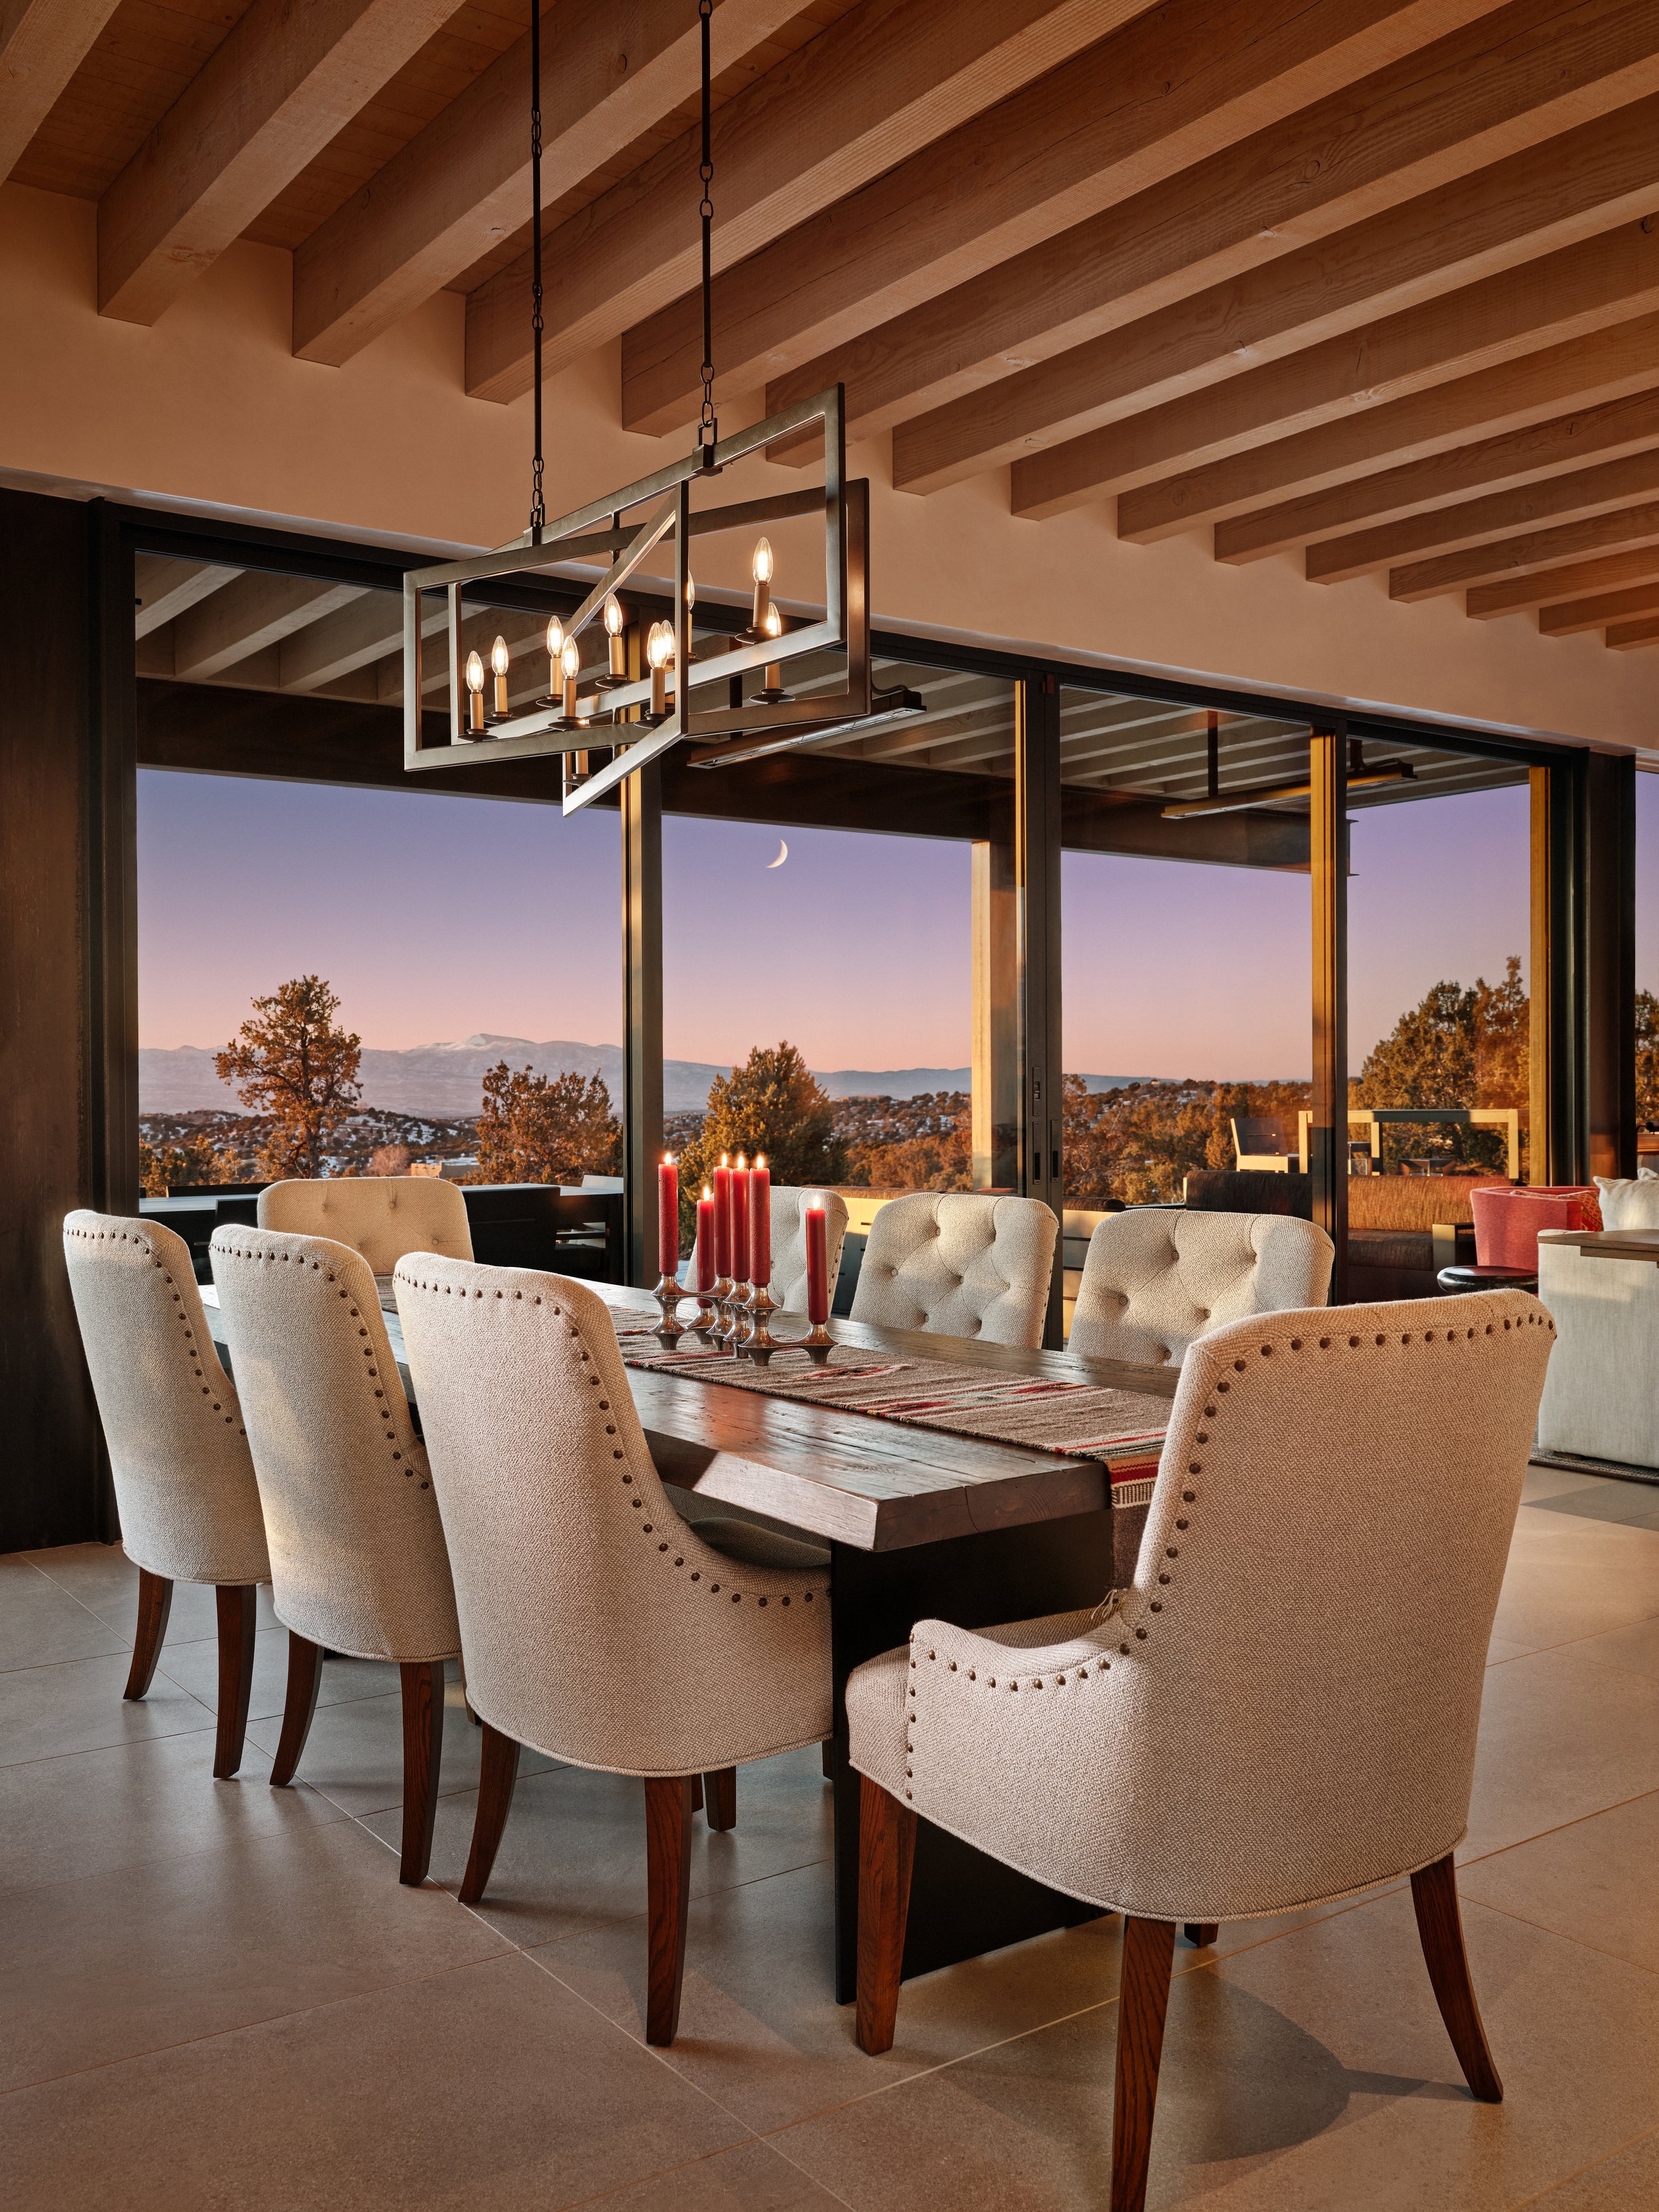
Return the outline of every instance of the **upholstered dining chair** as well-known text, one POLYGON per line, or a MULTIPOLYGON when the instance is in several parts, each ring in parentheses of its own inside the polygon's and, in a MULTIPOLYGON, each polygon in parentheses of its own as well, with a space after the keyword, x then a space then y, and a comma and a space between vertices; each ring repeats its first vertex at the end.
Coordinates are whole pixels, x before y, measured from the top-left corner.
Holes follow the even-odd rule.
MULTIPOLYGON (((805 1312, 808 1297, 805 1216, 809 1206, 817 1203, 826 1212, 827 1281, 833 1298, 848 1218, 845 1200, 836 1192, 816 1187, 790 1187, 774 1184, 770 1191, 772 1278, 770 1291, 780 1306, 792 1312, 805 1312)), ((685 1279, 692 1285, 696 1281, 697 1245, 694 1239, 691 1259, 685 1279)))
POLYGON ((1012 1196, 923 1193, 889 1201, 874 1215, 850 1312, 854 1321, 1037 1349, 1042 1346, 1059 1224, 1052 1209, 1040 1200, 1012 1196))
POLYGON ((1141 2212, 1175 1936, 1213 1942, 1216 1923, 1285 1913, 1409 1874, 1429 1978, 1460 2064, 1477 2099, 1501 2099, 1463 1949, 1452 1855, 1467 1825, 1486 1655, 1553 1335, 1548 1312, 1531 1296, 1515 1291, 1249 1317, 1206 1334, 1187 1352, 1133 1583, 1095 1609, 975 1632, 937 1620, 918 1622, 908 1644, 854 1671, 847 1692, 851 1759, 862 1781, 857 2039, 876 2052, 892 2042, 916 1816, 1069 1895, 1124 1914, 1111 2212, 1141 2212))
POLYGON ((1145 1208, 1107 1215, 1090 1237, 1066 1348, 1074 1352, 1150 1364, 1179 1362, 1196 1337, 1212 1328, 1254 1313, 1321 1306, 1328 1295, 1334 1252, 1331 1238, 1316 1224, 1288 1216, 1145 1208))
POLYGON ((228 1779, 241 1763, 252 1685, 258 1585, 271 1578, 261 1507, 236 1392, 218 1358, 207 1327, 188 1246, 161 1223, 76 1210, 65 1216, 63 1233, 68 1276, 108 1452, 125 1550, 140 1571, 136 1636, 124 1698, 142 1700, 154 1679, 177 1581, 215 1585, 219 1671, 214 1776, 228 1779))
POLYGON ((425 1249, 471 1261, 472 1248, 465 1197, 460 1186, 434 1177, 348 1177, 283 1180, 268 1186, 258 1197, 258 1224, 263 1229, 328 1238, 361 1252, 375 1276, 387 1276, 404 1253, 425 1249))
POLYGON ((287 1697, 271 1784, 285 1786, 297 1769, 315 1708, 324 1650, 398 1663, 402 1697, 404 1778, 400 1881, 420 1884, 429 1863, 441 1753, 446 1662, 460 1650, 453 1587, 425 1452, 415 1432, 367 1258, 334 1240, 228 1225, 215 1231, 210 1254, 268 1532, 274 1611, 289 1633, 287 1697))
POLYGON ((741 1521, 685 1522, 671 1507, 645 1442, 607 1306, 588 1288, 560 1276, 411 1255, 398 1264, 393 1282, 452 1565, 469 1696, 483 1724, 483 1774, 471 1850, 459 1896, 468 1904, 483 1896, 507 1819, 522 1744, 574 1765, 643 1778, 647 1840, 648 1925, 647 2037, 654 2045, 672 2043, 678 2024, 685 1942, 694 1779, 826 1739, 832 1725, 828 1558, 815 1548, 741 1521))

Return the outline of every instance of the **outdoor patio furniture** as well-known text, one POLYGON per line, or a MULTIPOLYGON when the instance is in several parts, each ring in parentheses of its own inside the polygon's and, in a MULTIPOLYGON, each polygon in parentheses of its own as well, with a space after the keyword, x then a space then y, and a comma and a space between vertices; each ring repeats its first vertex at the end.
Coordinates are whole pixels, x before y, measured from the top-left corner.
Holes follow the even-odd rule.
POLYGON ((919 1814, 1025 1872, 1124 1917, 1111 2197, 1112 2212, 1139 2212, 1144 2197, 1176 1930, 1210 1941, 1216 1923, 1294 1911, 1409 1875, 1429 1976, 1465 2077, 1477 2099, 1501 2100, 1463 1950, 1452 1855, 1466 1830, 1487 1647, 1553 1334, 1538 1301, 1513 1293, 1257 1317, 1218 1330, 1194 1346, 1183 1367, 1133 1583, 1099 1607, 975 1633, 944 1618, 919 1619, 906 1644, 857 1669, 847 1686, 850 1759, 863 1777, 858 2039, 872 2053, 892 2045, 919 1814), (1308 1513, 1308 1499, 1337 1495, 1340 1514, 1308 1513))
POLYGON ((1036 1349, 1042 1345, 1059 1225, 1053 1210, 1039 1200, 1010 1196, 923 1193, 891 1200, 874 1216, 852 1306, 851 1319, 891 1328, 939 1333, 1036 1349))
POLYGON ((738 1520, 686 1523, 669 1504, 635 1410, 608 1308, 591 1290, 554 1275, 492 1269, 420 1254, 400 1261, 393 1279, 452 1564, 470 1699, 483 1724, 483 1777, 462 1902, 483 1896, 507 1816, 521 1744, 568 1764, 642 1778, 647 1853, 649 1989, 647 2040, 672 2044, 677 2029, 687 1924, 694 1779, 703 1774, 716 1790, 734 1765, 824 1741, 831 1729, 829 1553, 738 1520))
MULTIPOLYGON (((1438 1272, 1446 1265, 1474 1261, 1472 1196, 1484 1179, 1447 1176, 1367 1175, 1349 1176, 1346 1191, 1348 1216, 1348 1295, 1359 1301, 1437 1296, 1438 1272)), ((1308 1220, 1312 1213, 1312 1178, 1297 1171, 1285 1176, 1206 1170, 1188 1173, 1184 1186, 1188 1211, 1291 1213, 1308 1220)))
POLYGON ((1252 1313, 1323 1305, 1328 1292, 1334 1250, 1328 1235, 1310 1222, 1275 1214, 1210 1213, 1159 1209, 1109 1215, 1091 1237, 1068 1342, 1073 1352, 1143 1362, 1180 1362, 1194 1340, 1215 1328, 1252 1313))
POLYGON ((1275 1116, 1247 1116, 1232 1118, 1230 1124, 1237 1168, 1242 1171, 1287 1172, 1294 1157, 1286 1148, 1283 1123, 1275 1116))
POLYGON ((398 1663, 403 1708, 404 1793, 399 1881, 419 1885, 428 1865, 441 1767, 446 1662, 460 1652, 451 1573, 424 1451, 410 1416, 367 1258, 342 1243, 320 1237, 229 1227, 216 1231, 210 1249, 218 1304, 235 1372, 270 1540, 274 1612, 289 1633, 287 1695, 271 1784, 286 1785, 298 1767, 316 1705, 323 1651, 398 1663))
POLYGON ((376 1276, 386 1276, 406 1251, 428 1250, 470 1259, 474 1255, 465 1197, 460 1186, 436 1178, 349 1176, 279 1181, 258 1194, 257 1219, 260 1229, 328 1238, 361 1252, 376 1276))
POLYGON ((177 1581, 215 1585, 218 1642, 218 1699, 213 1772, 217 1779, 234 1776, 241 1763, 252 1683, 258 1585, 270 1580, 264 1524, 236 1391, 214 1350, 186 1244, 161 1224, 77 1210, 64 1218, 64 1250, 71 1292, 106 1444, 125 1553, 139 1569, 138 1620, 125 1698, 143 1699, 154 1679, 177 1581))

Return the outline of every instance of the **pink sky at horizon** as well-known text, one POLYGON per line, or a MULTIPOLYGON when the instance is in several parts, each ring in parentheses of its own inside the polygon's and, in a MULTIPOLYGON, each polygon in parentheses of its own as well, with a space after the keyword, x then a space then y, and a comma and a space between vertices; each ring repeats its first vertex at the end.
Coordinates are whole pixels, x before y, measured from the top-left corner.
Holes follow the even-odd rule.
MULTIPOLYGON (((607 1044, 620 1041, 620 887, 617 817, 416 792, 375 792, 143 771, 138 807, 141 1036, 144 1045, 222 1045, 246 1014, 250 997, 301 971, 327 975, 366 1045, 396 1049, 484 1033, 607 1044)), ((817 1069, 963 1066, 970 1052, 968 847, 937 841, 670 817, 665 823, 665 1048, 669 1056, 726 1064, 787 1036, 817 1069), (784 837, 789 859, 769 869, 784 837)), ((1094 1073, 1255 1079, 1306 1075, 1309 958, 1307 877, 1067 853, 1064 877, 1066 1066, 1094 1073)), ((1527 953, 1527 791, 1521 787, 1369 810, 1356 817, 1350 896, 1351 1055, 1353 1062, 1437 980, 1500 976, 1506 952, 1527 953)), ((1659 988, 1659 894, 1644 879, 1638 902, 1638 980, 1659 988)), ((1639 779, 1639 852, 1659 854, 1659 778, 1639 779)))

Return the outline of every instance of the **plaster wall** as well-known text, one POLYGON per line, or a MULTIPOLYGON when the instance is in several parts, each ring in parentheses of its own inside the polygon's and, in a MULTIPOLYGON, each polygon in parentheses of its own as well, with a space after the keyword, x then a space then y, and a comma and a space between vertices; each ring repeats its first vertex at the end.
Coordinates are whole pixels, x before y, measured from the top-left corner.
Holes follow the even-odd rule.
MULTIPOLYGON (((289 348, 290 258, 280 249, 237 243, 150 329, 96 314, 94 207, 19 185, 0 186, 0 471, 379 537, 471 545, 498 544, 523 527, 528 489, 529 398, 505 409, 464 393, 462 299, 441 295, 338 370, 294 359, 289 348)), ((1456 599, 1393 605, 1380 576, 1328 587, 1307 584, 1297 555, 1230 568, 1212 561, 1208 528, 1145 549, 1116 540, 1108 505, 1037 524, 1008 514, 1006 471, 926 498, 892 491, 885 439, 852 452, 853 470, 872 478, 873 603, 878 621, 1227 681, 1527 729, 1644 751, 1659 741, 1659 653, 1612 653, 1596 634, 1545 640, 1528 615, 1474 623, 1456 599)), ((684 446, 623 432, 617 422, 617 356, 614 345, 582 360, 548 386, 549 507, 555 514, 659 466, 684 446)), ((780 597, 813 598, 806 526, 778 534, 780 597)), ((732 545, 726 568, 699 549, 699 583, 744 583, 741 550, 732 545)), ((802 482, 797 471, 755 461, 732 489, 802 482)), ((728 429, 759 415, 760 395, 720 394, 728 429)))

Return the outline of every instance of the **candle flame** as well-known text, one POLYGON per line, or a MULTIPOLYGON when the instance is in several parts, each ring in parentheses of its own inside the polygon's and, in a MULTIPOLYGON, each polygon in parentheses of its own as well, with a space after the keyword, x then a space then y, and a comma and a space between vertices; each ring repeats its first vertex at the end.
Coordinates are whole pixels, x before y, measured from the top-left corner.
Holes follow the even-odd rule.
POLYGON ((728 1164, 728 1155, 726 1152, 723 1151, 720 1156, 720 1165, 725 1168, 728 1164))
POLYGON ((755 1167, 757 1170, 764 1169, 766 1164, 764 1153, 757 1153, 756 1157, 755 1167))
POLYGON ((672 1152, 666 1152, 663 1157, 665 1164, 674 1164, 676 1157, 672 1152))
POLYGON ((712 1192, 709 1186, 705 1182, 702 1194, 703 1201, 712 1202, 712 1192))
POLYGON ((739 1172, 746 1171, 746 1164, 745 1155, 740 1152, 738 1156, 736 1165, 739 1172))

